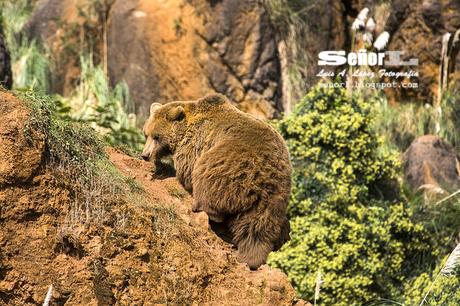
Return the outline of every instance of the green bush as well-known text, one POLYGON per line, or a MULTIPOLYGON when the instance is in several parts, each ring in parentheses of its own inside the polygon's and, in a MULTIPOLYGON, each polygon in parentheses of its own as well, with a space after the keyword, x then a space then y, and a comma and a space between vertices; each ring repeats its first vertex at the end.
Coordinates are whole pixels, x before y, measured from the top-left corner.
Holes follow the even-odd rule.
POLYGON ((61 116, 66 116, 72 120, 89 123, 96 131, 100 133, 109 144, 116 146, 124 146, 135 151, 141 151, 144 143, 144 138, 140 130, 136 125, 136 117, 134 113, 134 106, 130 98, 129 89, 126 83, 122 82, 117 84, 112 88, 101 66, 94 66, 91 55, 80 57, 81 70, 80 81, 78 85, 70 96, 66 98, 62 97, 58 97, 60 105, 61 116))
POLYGON ((460 203, 458 199, 453 198, 438 204, 431 203, 422 199, 422 195, 417 195, 405 194, 407 201, 412 206, 413 214, 413 218, 417 223, 422 224, 429 233, 432 244, 431 252, 433 256, 421 262, 418 267, 418 273, 406 282, 404 287, 405 305, 419 305, 424 296, 428 293, 427 298, 424 305, 460 305, 460 270, 456 269, 456 274, 450 275, 442 275, 439 272, 445 264, 448 256, 459 242, 460 218, 460 203))
POLYGON ((443 305, 456 306, 460 305, 460 272, 458 272, 454 275, 448 276, 440 275, 436 277, 441 267, 438 266, 432 273, 423 273, 414 280, 407 283, 405 287, 406 297, 405 301, 406 305, 419 305, 426 294, 427 296, 423 305, 430 305, 434 306, 443 305))
POLYGON ((50 66, 49 59, 45 51, 45 47, 35 40, 30 40, 25 33, 24 28, 33 10, 33 3, 29 0, 2 0, 0 3, 1 28, 5 37, 7 46, 11 56, 13 74, 14 88, 23 88, 27 89, 31 88, 43 92, 48 92, 50 87, 50 66))
POLYGON ((354 305, 380 298, 400 298, 404 280, 416 269, 415 265, 425 256, 429 256, 430 244, 423 227, 411 221, 411 212, 398 199, 397 187, 394 181, 399 165, 395 154, 383 153, 379 149, 381 141, 375 134, 372 127, 371 104, 356 97, 348 97, 343 89, 328 89, 317 87, 299 102, 291 115, 277 124, 289 147, 294 168, 292 197, 288 209, 291 225, 291 240, 278 252, 270 256, 268 263, 285 271, 300 295, 309 300, 313 300, 317 272, 321 272, 323 280, 319 302, 324 305, 354 305))
POLYGON ((377 97, 374 109, 375 110, 376 118, 374 125, 376 133, 384 137, 384 145, 388 147, 402 151, 406 150, 415 138, 423 135, 432 134, 437 134, 456 148, 460 150, 460 102, 460 94, 458 90, 452 89, 443 93, 439 108, 436 108, 429 104, 424 105, 419 101, 405 102, 390 106, 385 96, 381 95, 377 97))

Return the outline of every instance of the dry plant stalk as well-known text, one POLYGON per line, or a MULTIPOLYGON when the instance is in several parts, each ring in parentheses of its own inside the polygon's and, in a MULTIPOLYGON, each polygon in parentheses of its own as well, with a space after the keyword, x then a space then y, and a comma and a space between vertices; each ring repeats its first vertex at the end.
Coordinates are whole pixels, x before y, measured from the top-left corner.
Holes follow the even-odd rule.
POLYGON ((323 282, 321 272, 322 271, 318 270, 317 275, 315 286, 314 303, 315 306, 317 305, 317 300, 319 300, 320 291, 321 285, 323 282))
POLYGON ((53 285, 50 285, 49 289, 48 290, 44 301, 43 306, 49 306, 50 301, 51 301, 53 289, 53 285))
POLYGON ((448 89, 449 81, 449 77, 455 70, 456 58, 460 50, 460 28, 453 35, 450 33, 445 33, 442 38, 441 62, 440 65, 438 81, 438 90, 437 97, 435 101, 435 117, 436 115, 435 122, 435 131, 437 134, 440 130, 440 120, 442 111, 441 108, 441 102, 444 92, 448 89))
POLYGON ((460 243, 459 243, 450 255, 447 260, 446 263, 443 268, 440 272, 443 275, 452 275, 460 264, 460 243))

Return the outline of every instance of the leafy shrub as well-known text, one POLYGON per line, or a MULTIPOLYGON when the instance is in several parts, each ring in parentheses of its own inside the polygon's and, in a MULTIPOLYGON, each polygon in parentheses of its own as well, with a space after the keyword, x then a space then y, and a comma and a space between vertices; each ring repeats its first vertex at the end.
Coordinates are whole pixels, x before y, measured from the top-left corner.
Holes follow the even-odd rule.
POLYGON ((460 108, 459 104, 460 96, 458 90, 451 90, 444 93, 439 109, 436 108, 429 104, 422 105, 419 101, 400 103, 390 106, 386 98, 382 95, 376 99, 375 109, 376 119, 374 123, 376 132, 384 137, 384 144, 389 147, 394 149, 398 149, 402 151, 406 150, 415 138, 423 135, 432 134, 437 134, 456 148, 460 150, 460 108))
POLYGON ((417 137, 428 134, 434 133, 433 107, 429 105, 424 105, 417 103, 408 102, 392 106, 388 105, 387 97, 381 96, 376 98, 375 108, 375 118, 374 125, 376 133, 382 136, 384 141, 384 145, 390 149, 396 149, 402 151, 406 150, 417 137))
POLYGON ((434 306, 441 305, 450 305, 455 306, 460 305, 460 271, 458 271, 453 275, 440 275, 439 272, 441 269, 442 265, 438 265, 431 273, 423 273, 412 281, 407 283, 405 287, 405 292, 407 293, 405 303, 408 305, 419 305, 426 295, 426 299, 423 305, 430 305, 434 306))
POLYGON ((0 1, 1 23, 11 57, 12 62, 13 78, 15 88, 32 88, 44 92, 48 92, 50 85, 50 63, 43 46, 35 40, 31 40, 25 35, 24 27, 32 11, 33 6, 30 0, 4 0, 0 1))
POLYGON ((378 149, 381 142, 372 129, 371 104, 356 97, 348 97, 342 88, 328 89, 316 87, 300 101, 291 115, 277 124, 289 147, 294 168, 292 197, 288 209, 291 225, 291 240, 278 252, 270 256, 268 263, 285 271, 300 295, 307 299, 312 300, 318 270, 323 276, 319 303, 326 305, 354 305, 379 298, 400 297, 403 280, 415 269, 414 265, 429 249, 430 245, 422 226, 411 221, 411 212, 399 200, 387 200, 398 198, 397 186, 393 183, 399 166, 395 154, 381 153, 378 149))
POLYGON ((129 91, 127 84, 123 82, 117 84, 112 88, 109 84, 108 80, 101 66, 94 66, 91 56, 83 56, 80 58, 81 70, 80 82, 71 96, 66 98, 59 97, 60 109, 61 116, 68 116, 70 119, 82 122, 87 122, 107 140, 112 145, 123 145, 135 150, 141 150, 144 139, 140 131, 136 126, 136 118, 134 112, 134 107, 130 100, 129 91))

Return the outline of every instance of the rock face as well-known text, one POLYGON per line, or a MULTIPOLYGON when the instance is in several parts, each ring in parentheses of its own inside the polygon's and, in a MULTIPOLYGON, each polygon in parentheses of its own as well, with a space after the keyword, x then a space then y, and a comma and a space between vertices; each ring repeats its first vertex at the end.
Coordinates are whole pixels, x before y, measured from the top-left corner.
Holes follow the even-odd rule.
MULTIPOLYGON (((237 102, 241 104, 241 108, 249 112, 265 117, 273 117, 277 106, 280 111, 282 106, 276 104, 279 100, 281 93, 279 89, 279 65, 274 32, 270 24, 267 13, 257 0, 228 0, 214 3, 207 3, 198 10, 203 12, 205 21, 203 29, 197 33, 206 43, 205 52, 199 58, 199 63, 205 72, 212 88, 227 95, 237 102), (274 101, 272 107, 265 102, 274 101)), ((200 7, 197 0, 196 6, 200 7)))
MULTIPOLYGON (((347 0, 337 1, 310 1, 306 7, 297 7, 293 5, 292 9, 297 12, 304 26, 299 28, 289 29, 287 25, 276 26, 278 35, 289 42, 287 55, 287 61, 292 63, 295 58, 300 58, 307 63, 300 62, 302 80, 306 82, 309 87, 313 86, 321 79, 315 76, 320 70, 317 64, 319 52, 327 50, 350 50, 351 41, 350 28, 359 11, 366 7, 370 9, 369 15, 374 17, 376 24, 376 35, 387 30, 390 34, 390 40, 386 50, 396 50, 405 51, 404 60, 419 58, 419 66, 411 67, 421 75, 417 78, 412 78, 411 82, 419 82, 419 88, 413 89, 392 89, 385 91, 391 102, 396 103, 406 99, 415 99, 425 103, 431 103, 437 91, 437 87, 441 50, 442 35, 447 32, 453 33, 460 28, 460 2, 456 0, 418 0, 412 1, 398 0, 390 1, 368 0, 347 0), (296 32, 296 41, 289 41, 289 36, 296 32)), ((389 70, 398 71, 406 71, 410 68, 406 67, 385 67, 389 70)), ((457 68, 460 63, 460 56, 457 60, 457 68)), ((281 56, 286 56, 280 51, 281 56)), ((283 73, 283 83, 285 78, 283 73)))
MULTIPOLYGON (((148 106, 155 101, 159 102, 194 99, 214 91, 225 94, 242 109, 264 118, 274 117, 281 110, 279 82, 279 65, 274 32, 269 23, 269 18, 260 1, 239 1, 228 0, 211 2, 202 0, 187 1, 177 0, 165 1, 157 0, 153 1, 143 0, 125 1, 117 0, 111 5, 107 26, 108 73, 112 84, 123 81, 127 82, 139 116, 144 119, 148 116, 148 106)), ((60 39, 64 34, 49 30, 57 27, 56 20, 78 24, 83 22, 76 9, 90 0, 40 0, 28 25, 30 35, 45 40, 48 45, 56 46, 62 43, 60 39)), ((73 82, 63 82, 65 75, 77 67, 75 59, 66 62, 56 78, 54 87, 57 92, 68 93, 73 82)), ((66 51, 56 47, 57 57, 66 51)), ((102 52, 103 45, 99 42, 97 51, 102 52)))
MULTIPOLYGON (((173 177, 163 180, 151 179, 150 164, 111 149, 107 150, 111 161, 125 176, 132 186, 117 196, 113 190, 105 193, 104 202, 83 203, 77 194, 82 182, 50 164, 42 164, 40 156, 49 154, 43 135, 37 131, 28 131, 24 124, 29 118, 29 111, 21 101, 7 93, 0 93, 0 155, 2 159, 0 166, 0 305, 41 305, 51 284, 54 288, 50 305, 290 305, 308 305, 303 301, 296 299, 294 290, 282 272, 265 266, 254 272, 245 265, 237 262, 235 250, 210 231, 206 215, 191 213, 192 200, 173 177), (91 205, 91 221, 77 211, 86 205, 91 205), (142 193, 130 193, 131 187, 142 193)), ((103 176, 98 176, 92 185, 100 187, 103 176)))
MULTIPOLYGON (((403 99, 416 99, 426 103, 431 103, 437 92, 439 68, 442 45, 442 35, 448 32, 455 33, 456 30, 460 28, 460 2, 456 0, 436 1, 438 0, 420 0, 414 1, 394 0, 391 5, 389 18, 385 26, 385 30, 389 32, 391 36, 388 50, 401 50, 407 52, 402 58, 406 60, 410 58, 419 58, 419 65, 414 69, 419 71, 420 77, 412 79, 419 82, 419 88, 415 89, 406 89, 398 91, 392 90, 393 96, 389 96, 395 101, 399 101, 403 99)), ((460 56, 457 60, 457 68, 460 63, 460 56)), ((407 67, 402 67, 398 70, 407 70, 407 67)))
POLYGON ((404 175, 406 181, 413 192, 424 190, 436 193, 442 193, 456 191, 460 186, 460 166, 458 156, 454 148, 437 136, 427 135, 418 138, 413 142, 404 154, 404 175))
MULTIPOLYGON (((264 118, 276 117, 281 111, 289 111, 306 90, 318 82, 318 52, 326 50, 349 50, 351 42, 349 30, 352 22, 362 8, 369 7, 377 23, 376 34, 386 30, 391 34, 388 50, 401 50, 406 52, 402 59, 417 58, 421 64, 415 68, 421 76, 410 81, 419 81, 419 89, 386 89, 390 101, 395 103, 405 99, 416 99, 430 104, 437 90, 442 34, 460 29, 460 3, 456 0, 437 1, 433 0, 420 0, 412 1, 396 0, 391 2, 374 0, 311 1, 306 7, 292 7, 305 26, 278 24, 273 19, 273 12, 269 15, 261 1, 226 0, 218 1, 192 0, 188 1, 178 0, 136 0, 130 1, 114 0, 109 10, 107 22, 107 72, 112 85, 124 80, 128 85, 141 122, 148 116, 148 107, 153 101, 192 100, 214 91, 225 94, 243 110, 264 118), (290 67, 299 66, 296 84, 292 84, 290 67), (292 90, 297 90, 297 96, 292 94, 292 90)), ((54 92, 69 94, 78 82, 79 72, 79 56, 68 52, 65 41, 74 43, 81 33, 73 30, 83 23, 84 18, 78 14, 78 9, 94 2, 88 0, 39 0, 28 26, 29 37, 43 39, 53 51, 56 70, 52 85, 54 92)), ((104 50, 103 38, 99 36, 94 43, 95 62, 102 63, 104 50)), ((396 71, 407 70, 407 67, 386 67, 396 71)))

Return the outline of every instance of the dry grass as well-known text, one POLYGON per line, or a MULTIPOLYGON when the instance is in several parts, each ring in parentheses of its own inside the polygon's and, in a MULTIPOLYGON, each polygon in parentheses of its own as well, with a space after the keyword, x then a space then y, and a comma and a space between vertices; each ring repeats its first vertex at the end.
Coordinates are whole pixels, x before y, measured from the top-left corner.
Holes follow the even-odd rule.
POLYGON ((446 276, 450 276, 455 273, 458 268, 460 265, 460 242, 454 249, 448 258, 442 269, 440 271, 436 276, 434 280, 431 284, 428 290, 422 300, 419 306, 422 306, 426 301, 433 288, 434 285, 439 278, 439 277, 446 276))
POLYGON ((318 5, 318 1, 306 0, 264 0, 263 2, 269 14, 272 24, 276 28, 278 44, 278 51, 280 55, 281 69, 283 84, 283 105, 285 113, 290 113, 293 109, 295 102, 302 98, 309 86, 306 82, 308 63, 316 59, 309 58, 308 52, 305 52, 308 43, 309 31, 308 19, 306 18, 308 11, 318 5))
POLYGON ((314 303, 315 306, 317 305, 317 301, 319 300, 320 292, 321 285, 323 281, 322 278, 321 272, 322 271, 318 270, 317 275, 315 286, 314 303))
POLYGON ((451 254, 449 256, 444 266, 440 272, 443 275, 452 275, 459 266, 460 264, 460 242, 455 248, 451 254))

